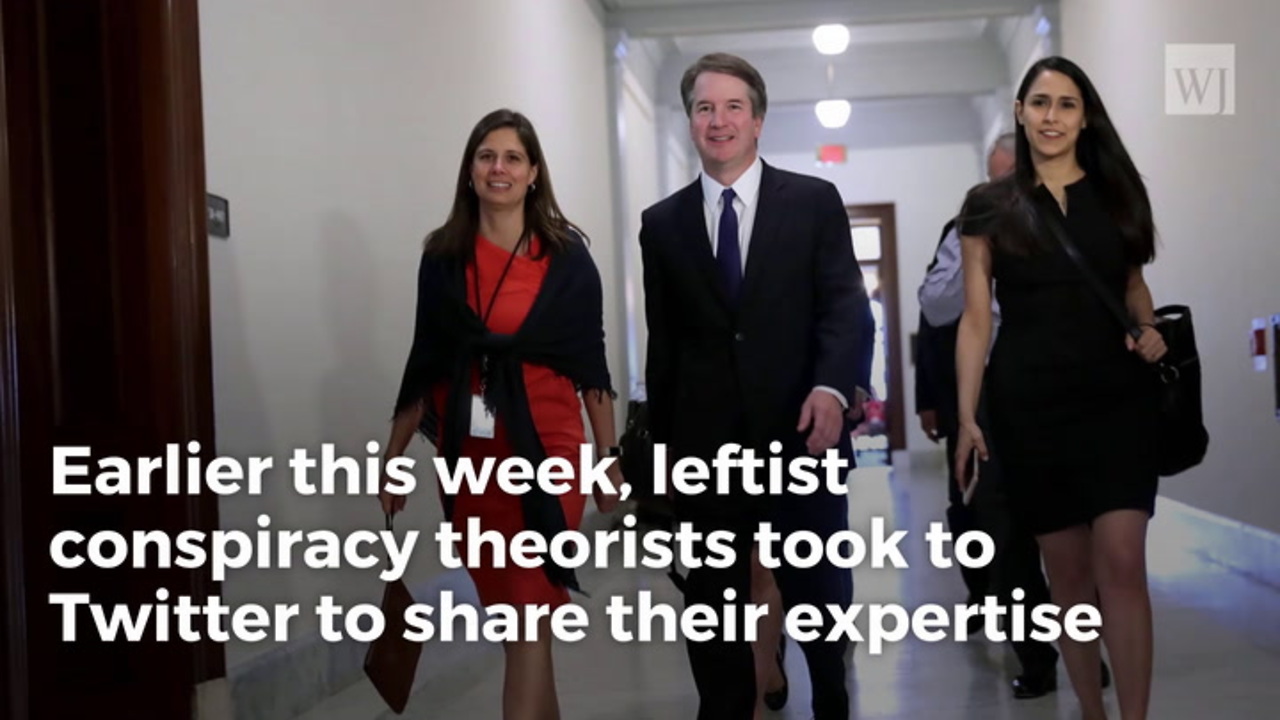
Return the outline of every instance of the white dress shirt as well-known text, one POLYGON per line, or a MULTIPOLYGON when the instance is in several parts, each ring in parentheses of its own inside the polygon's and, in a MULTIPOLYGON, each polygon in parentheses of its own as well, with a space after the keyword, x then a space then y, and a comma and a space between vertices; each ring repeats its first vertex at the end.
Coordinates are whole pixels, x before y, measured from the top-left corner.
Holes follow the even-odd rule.
MULTIPOLYGON (((704 201, 703 206, 708 235, 713 256, 717 255, 719 222, 723 211, 723 193, 726 187, 732 187, 735 194, 733 205, 738 217, 739 236, 738 243, 744 278, 758 201, 763 168, 763 161, 758 155, 754 161, 731 186, 722 185, 706 173, 701 173, 700 178, 704 201)), ((844 395, 836 389, 824 386, 815 387, 830 393, 836 397, 843 408, 848 409, 849 405, 844 395)))
MULTIPOLYGON (((738 242, 743 274, 745 273, 749 247, 758 203, 763 164, 759 156, 731 186, 735 194, 733 205, 738 217, 739 235, 738 242)), ((704 201, 703 208, 713 256, 717 254, 719 221, 723 211, 723 191, 727 188, 704 172, 700 175, 704 201)))

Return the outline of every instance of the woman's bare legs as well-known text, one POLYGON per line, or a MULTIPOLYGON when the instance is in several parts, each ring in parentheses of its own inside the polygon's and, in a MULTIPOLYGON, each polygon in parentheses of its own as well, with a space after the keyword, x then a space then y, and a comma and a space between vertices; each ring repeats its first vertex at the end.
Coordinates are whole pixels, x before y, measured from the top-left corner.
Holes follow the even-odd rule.
POLYGON ((758 638, 752 645, 755 665, 756 699, 755 719, 760 720, 764 711, 763 697, 765 693, 782 689, 783 677, 776 661, 782 632, 782 607, 781 594, 776 584, 771 571, 760 564, 757 551, 752 551, 751 600, 753 604, 768 606, 768 614, 760 621, 758 638))
POLYGON ((554 673, 550 616, 544 616, 539 620, 538 638, 534 641, 509 642, 505 644, 505 666, 503 700, 503 720, 560 720, 554 673))
MULTIPOLYGON (((1096 603, 1098 598, 1093 567, 1093 537, 1088 527, 1082 525, 1038 537, 1049 581, 1052 600, 1064 613, 1073 606, 1096 603)), ((1083 720, 1106 720, 1101 687, 1101 655, 1098 641, 1078 642, 1063 634, 1059 643, 1063 661, 1081 707, 1083 720)))
POLYGON ((1118 510, 1101 515, 1093 524, 1093 561, 1104 621, 1102 631, 1104 641, 1113 664, 1117 696, 1122 720, 1147 720, 1153 661, 1152 609, 1149 596, 1145 558, 1148 513, 1136 510, 1118 510))

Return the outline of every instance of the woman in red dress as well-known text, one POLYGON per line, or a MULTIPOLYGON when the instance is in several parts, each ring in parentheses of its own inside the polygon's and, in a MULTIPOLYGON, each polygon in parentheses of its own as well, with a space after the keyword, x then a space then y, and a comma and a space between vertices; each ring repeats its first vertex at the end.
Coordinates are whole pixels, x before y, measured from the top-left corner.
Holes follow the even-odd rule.
MULTIPOLYGON (((461 163, 453 209, 446 223, 428 236, 419 270, 415 336, 401 384, 387 458, 402 455, 416 430, 424 433, 451 467, 460 459, 523 457, 535 466, 545 458, 566 457, 576 468, 586 435, 582 415, 584 406, 600 456, 617 456, 611 383, 605 357, 601 282, 582 235, 559 211, 537 135, 527 117, 501 109, 483 118, 472 131, 461 163)), ((481 494, 441 495, 446 519, 463 532, 470 518, 508 538, 523 530, 534 529, 549 539, 557 532, 578 529, 585 508, 586 496, 577 491, 555 496, 537 491, 518 496, 506 494, 494 485, 481 494)), ((549 619, 544 617, 535 641, 506 643, 503 715, 506 720, 551 720, 559 717, 552 664, 549 619)), ((541 568, 494 567, 488 556, 483 566, 468 568, 483 605, 563 605, 577 584, 573 571, 547 562, 541 568)), ((387 514, 403 509, 404 498, 384 491, 380 499, 387 514)), ((596 494, 597 508, 608 513, 617 503, 615 494, 596 494)), ((614 489, 623 484, 616 461, 608 470, 614 489)))

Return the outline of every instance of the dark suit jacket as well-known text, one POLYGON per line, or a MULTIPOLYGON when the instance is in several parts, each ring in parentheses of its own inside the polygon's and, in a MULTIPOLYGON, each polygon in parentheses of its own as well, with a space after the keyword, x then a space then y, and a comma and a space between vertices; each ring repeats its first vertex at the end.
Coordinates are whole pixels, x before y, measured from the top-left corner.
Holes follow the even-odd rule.
MULTIPOLYGON (((955 361, 958 321, 942 327, 936 327, 929 324, 922 312, 919 316, 916 353, 916 411, 933 410, 937 413, 939 429, 944 435, 954 435, 958 429, 957 379, 955 361)), ((954 225, 954 221, 950 221, 944 227, 939 244, 939 248, 954 225)), ((930 265, 930 270, 936 263, 936 250, 935 259, 930 265)))
MULTIPOLYGON (((722 443, 738 442, 767 452, 770 441, 783 441, 786 456, 805 454, 804 435, 795 431, 802 404, 818 384, 835 388, 852 403, 856 386, 867 387, 873 329, 867 323, 871 315, 859 265, 854 257, 847 216, 837 189, 829 182, 764 165, 739 307, 731 308, 719 279, 706 226, 700 179, 643 212, 640 236, 649 334, 646 379, 653 440, 668 445, 674 456, 713 457, 722 443)), ((847 432, 842 434, 840 447, 852 465, 852 451, 847 432)))
POLYGON ((918 319, 913 355, 915 366, 915 410, 917 414, 927 411, 938 411, 938 391, 935 366, 936 358, 932 357, 932 337, 935 329, 929 324, 922 311, 918 319))
POLYGON ((916 395, 916 413, 926 410, 934 410, 937 414, 939 429, 944 435, 954 435, 958 428, 957 379, 955 365, 955 358, 958 322, 939 328, 929 324, 921 313, 917 339, 916 395))

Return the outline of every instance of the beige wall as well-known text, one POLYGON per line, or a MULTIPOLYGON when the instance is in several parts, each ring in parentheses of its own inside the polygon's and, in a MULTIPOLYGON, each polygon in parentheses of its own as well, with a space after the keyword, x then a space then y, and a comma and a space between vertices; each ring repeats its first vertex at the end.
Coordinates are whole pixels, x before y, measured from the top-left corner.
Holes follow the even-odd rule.
MULTIPOLYGON (((538 127, 561 206, 593 239, 592 251, 606 281, 605 314, 616 386, 625 388, 619 294, 610 279, 615 263, 605 68, 605 35, 598 18, 584 0, 469 0, 465 2, 379 0, 376 8, 346 0, 219 0, 200 4, 208 189, 230 200, 232 237, 211 242, 210 259, 217 435, 223 455, 273 455, 282 468, 295 447, 317 453, 324 442, 361 457, 368 441, 386 442, 390 415, 412 331, 416 268, 423 236, 445 219, 463 146, 474 123, 491 109, 507 106, 527 113, 538 127)), ((273 529, 382 530, 383 519, 373 497, 298 498, 290 489, 288 473, 276 473, 265 496, 225 498, 220 507, 225 528, 256 529, 258 513, 270 514, 273 529)), ((340 602, 368 601, 382 589, 371 571, 238 571, 223 587, 230 602, 312 602, 322 594, 334 594, 340 602)), ((425 529, 441 516, 429 473, 426 487, 410 499, 399 529, 425 529)), ((408 580, 416 585, 440 571, 434 553, 419 551, 408 580)), ((235 644, 227 649, 233 665, 270 648, 235 644)), ((413 454, 423 461, 429 448, 415 441, 413 454)))
POLYGON ((1097 86, 1150 191, 1161 239, 1160 256, 1147 274, 1157 304, 1183 303, 1194 310, 1204 369, 1205 412, 1212 437, 1210 455, 1203 467, 1163 483, 1164 494, 1208 511, 1274 531, 1280 531, 1280 424, 1275 415, 1276 394, 1272 372, 1256 373, 1245 347, 1252 319, 1280 313, 1280 243, 1275 239, 1280 222, 1280 148, 1275 135, 1280 109, 1280 47, 1273 36, 1280 25, 1280 5, 1272 0, 1227 0, 1210 4, 1199 0, 1064 0, 1061 7, 1063 54, 1081 64, 1097 86), (1165 45, 1169 43, 1234 43, 1236 114, 1228 116, 1168 115, 1165 111, 1165 45))

